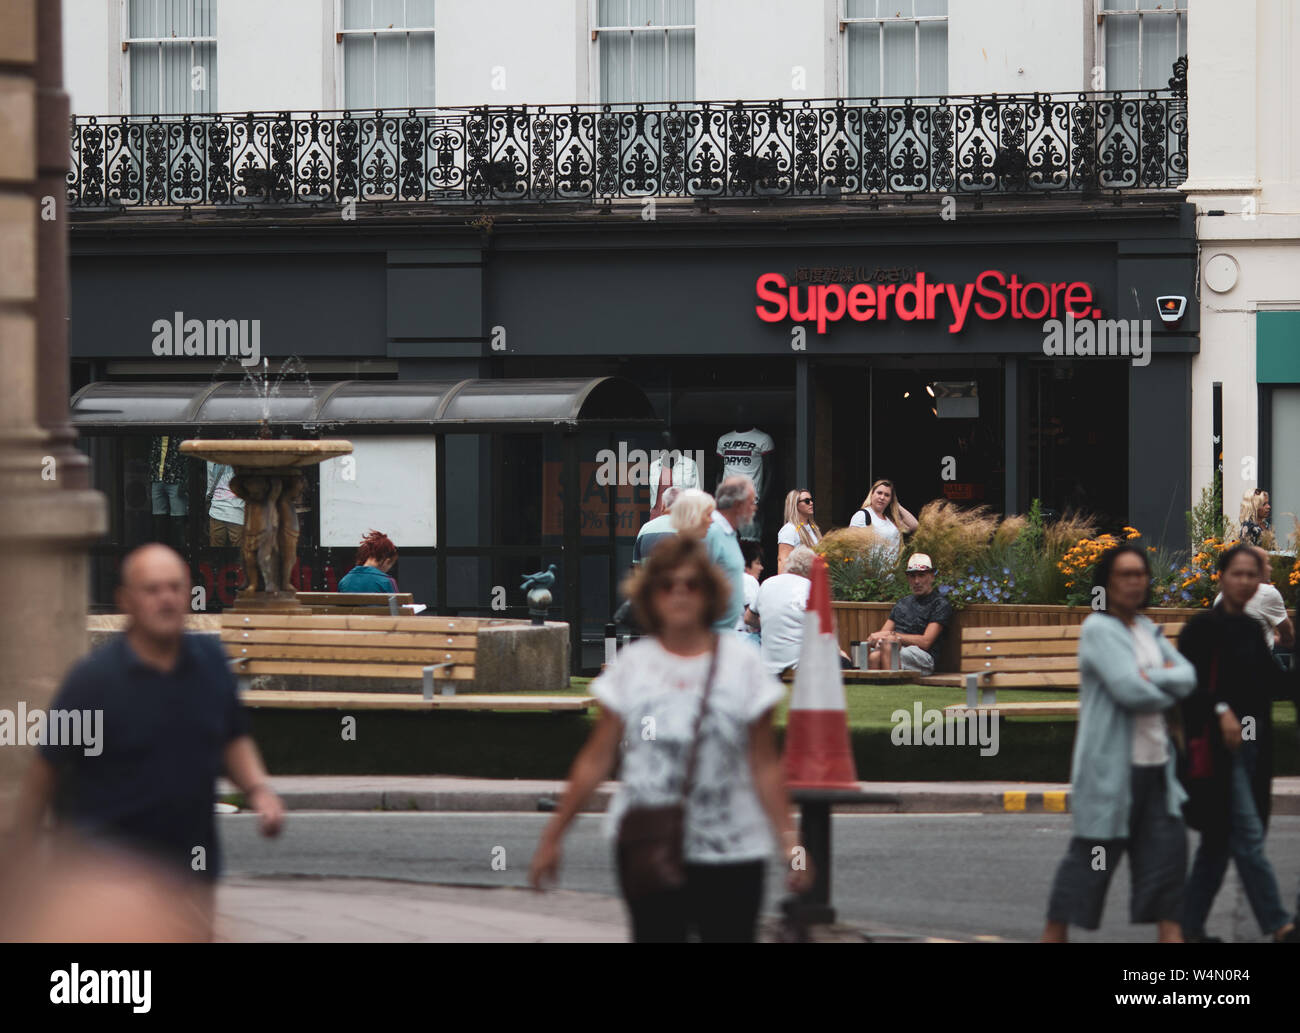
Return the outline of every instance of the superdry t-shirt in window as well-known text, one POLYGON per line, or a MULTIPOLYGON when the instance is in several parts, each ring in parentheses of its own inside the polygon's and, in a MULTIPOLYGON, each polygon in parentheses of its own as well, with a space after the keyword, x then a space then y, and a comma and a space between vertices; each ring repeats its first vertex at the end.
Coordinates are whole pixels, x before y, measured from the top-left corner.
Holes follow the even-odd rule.
POLYGON ((777 446, 770 436, 761 430, 733 430, 718 439, 718 454, 723 463, 723 477, 740 472, 754 482, 754 489, 762 499, 764 484, 763 456, 771 455, 777 446))
POLYGON ((765 483, 764 457, 774 452, 774 441, 769 435, 757 428, 746 431, 733 431, 719 437, 716 451, 722 462, 723 476, 741 474, 750 477, 760 498, 764 495, 765 483))

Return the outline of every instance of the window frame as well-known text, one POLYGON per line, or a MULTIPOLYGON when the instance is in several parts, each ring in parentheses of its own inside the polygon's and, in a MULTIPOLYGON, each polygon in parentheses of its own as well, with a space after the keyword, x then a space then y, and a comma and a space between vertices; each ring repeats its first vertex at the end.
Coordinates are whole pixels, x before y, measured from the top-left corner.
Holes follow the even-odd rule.
MULTIPOLYGON (((1137 85, 1131 89, 1145 91, 1166 89, 1168 85, 1168 75, 1159 84, 1144 84, 1143 69, 1143 15, 1175 15, 1175 50, 1177 56, 1185 56, 1187 52, 1187 23, 1189 12, 1190 0, 1163 0, 1173 5, 1172 9, 1144 9, 1136 6, 1138 0, 1124 0, 1124 3, 1132 6, 1119 7, 1115 0, 1109 0, 1115 7, 1108 6, 1108 0, 1094 0, 1095 28, 1094 46, 1098 64, 1105 70, 1105 75, 1109 80, 1109 68, 1107 64, 1106 34, 1107 18, 1111 16, 1137 16, 1137 85)), ((1104 92, 1116 92, 1107 82, 1104 92)))
MULTIPOLYGON (((346 100, 346 62, 344 44, 348 37, 371 37, 373 42, 372 59, 372 96, 378 96, 378 78, 377 41, 380 36, 406 35, 406 59, 409 84, 410 56, 410 37, 412 33, 427 34, 433 38, 436 77, 437 46, 436 25, 427 27, 350 29, 344 28, 344 0, 334 0, 336 74, 335 79, 335 96, 338 110, 407 110, 415 108, 436 106, 437 98, 436 80, 434 105, 414 106, 409 104, 396 108, 379 108, 349 109, 346 100)), ((403 0, 403 13, 405 17, 406 0, 403 0)))
MULTIPOLYGON (((638 104, 658 106, 676 102, 679 107, 693 105, 697 99, 693 97, 689 100, 671 101, 666 98, 651 100, 608 101, 600 95, 603 55, 600 43, 600 34, 629 32, 629 34, 655 32, 663 33, 662 49, 664 81, 669 82, 669 43, 668 32, 673 31, 691 31, 693 43, 697 27, 694 21, 690 24, 636 25, 599 25, 600 0, 588 0, 588 11, 591 43, 590 88, 592 102, 599 104, 631 105, 638 104)), ((631 77, 635 82, 636 48, 632 45, 629 49, 632 58, 631 77)), ((659 14, 663 16, 665 0, 657 0, 659 14)), ((626 11, 628 0, 623 0, 626 11)))
MULTIPOLYGON (((194 48, 196 44, 209 43, 213 45, 215 62, 219 36, 131 37, 130 32, 130 8, 132 0, 119 0, 119 15, 122 59, 120 74, 120 109, 124 114, 148 116, 156 114, 160 117, 178 117, 188 114, 206 114, 218 112, 219 107, 214 96, 210 111, 200 112, 165 112, 151 113, 135 112, 134 107, 135 100, 131 88, 131 49, 154 44, 157 48, 159 61, 158 82, 158 97, 163 96, 163 71, 162 48, 166 45, 189 44, 191 70, 196 66, 194 48)), ((214 6, 214 16, 218 13, 214 6)))
MULTIPOLYGON (((913 91, 909 96, 915 98, 931 95, 921 93, 919 80, 921 72, 919 45, 919 27, 921 23, 943 23, 946 31, 950 17, 950 12, 942 15, 925 15, 873 17, 851 17, 847 15, 847 0, 837 0, 837 21, 839 40, 839 68, 840 96, 847 100, 849 42, 847 29, 849 25, 877 25, 881 27, 878 37, 879 54, 878 58, 879 80, 874 98, 885 98, 884 87, 885 68, 884 51, 884 25, 889 24, 911 24, 913 31, 914 59, 913 70, 913 91)), ((947 58, 947 32, 945 32, 945 61, 947 58)))

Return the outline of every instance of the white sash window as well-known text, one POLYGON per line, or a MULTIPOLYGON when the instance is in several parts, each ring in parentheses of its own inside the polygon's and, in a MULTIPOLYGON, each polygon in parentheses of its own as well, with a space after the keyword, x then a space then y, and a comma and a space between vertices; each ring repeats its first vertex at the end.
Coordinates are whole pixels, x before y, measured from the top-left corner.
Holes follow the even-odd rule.
POLYGON ((1104 60, 1106 90, 1166 90, 1175 59, 1186 55, 1188 0, 1098 0, 1097 22, 1099 26, 1098 52, 1104 60))
POLYGON ((128 0, 123 46, 127 56, 128 112, 141 115, 204 113, 216 111, 217 81, 217 0, 128 0))
POLYGON ((690 102, 695 100, 695 51, 694 0, 596 0, 596 40, 600 103, 629 103, 690 102))
POLYGON ((948 87, 948 0, 841 0, 842 77, 843 95, 848 98, 923 96, 944 95, 948 87))
POLYGON ((435 106, 435 36, 434 0, 342 0, 342 30, 336 35, 343 48, 343 106, 354 112, 379 109, 398 109, 435 106))

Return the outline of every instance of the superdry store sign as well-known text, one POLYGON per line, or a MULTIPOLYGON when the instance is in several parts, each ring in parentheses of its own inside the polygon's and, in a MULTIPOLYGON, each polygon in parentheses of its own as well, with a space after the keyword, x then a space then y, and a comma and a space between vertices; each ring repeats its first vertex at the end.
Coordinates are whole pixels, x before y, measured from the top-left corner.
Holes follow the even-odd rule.
POLYGON ((1041 321, 1051 319, 1101 317, 1101 309, 1094 306, 1093 285, 1082 281, 1042 282, 1022 279, 990 268, 966 283, 930 282, 924 272, 917 272, 914 279, 899 284, 875 283, 790 285, 783 273, 767 272, 757 278, 756 291, 760 304, 754 309, 761 320, 772 323, 788 320, 798 323, 816 323, 817 334, 825 334, 828 324, 847 319, 859 322, 897 320, 910 321, 932 321, 946 325, 949 333, 960 333, 971 319, 991 321, 1006 319, 1041 321))

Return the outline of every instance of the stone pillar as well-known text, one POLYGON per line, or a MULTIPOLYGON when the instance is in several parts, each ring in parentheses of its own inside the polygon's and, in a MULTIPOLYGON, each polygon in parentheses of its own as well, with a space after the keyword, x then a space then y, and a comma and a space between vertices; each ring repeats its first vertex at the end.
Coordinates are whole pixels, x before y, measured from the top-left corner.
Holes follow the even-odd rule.
MULTIPOLYGON (((88 575, 87 548, 107 530, 103 496, 88 489, 87 461, 74 450, 68 422, 67 295, 67 211, 63 182, 69 160, 68 101, 61 84, 61 3, 57 0, 0 0, 0 235, 0 708, 13 712, 21 700, 30 708, 45 708, 69 664, 85 652, 88 575)), ((12 791, 31 754, 26 747, 0 746, 0 826, 8 822, 12 791)))

